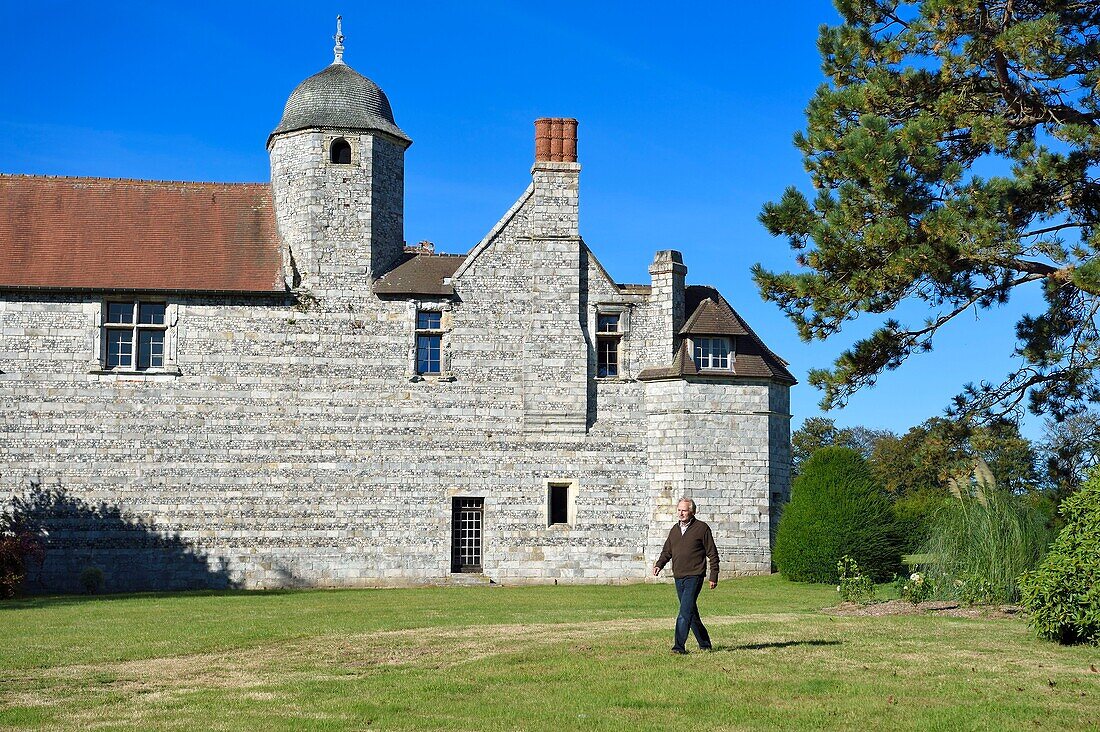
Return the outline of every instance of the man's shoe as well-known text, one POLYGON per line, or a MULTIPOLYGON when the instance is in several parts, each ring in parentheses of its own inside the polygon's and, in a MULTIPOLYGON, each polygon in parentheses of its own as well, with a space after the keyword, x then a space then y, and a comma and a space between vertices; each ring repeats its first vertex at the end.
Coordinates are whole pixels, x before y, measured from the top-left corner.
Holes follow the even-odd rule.
POLYGON ((700 647, 701 651, 710 653, 715 651, 715 648, 712 646, 707 646, 705 647, 700 647))
POLYGON ((687 655, 688 652, 684 649, 676 648, 672 648, 671 653, 675 655, 687 655))

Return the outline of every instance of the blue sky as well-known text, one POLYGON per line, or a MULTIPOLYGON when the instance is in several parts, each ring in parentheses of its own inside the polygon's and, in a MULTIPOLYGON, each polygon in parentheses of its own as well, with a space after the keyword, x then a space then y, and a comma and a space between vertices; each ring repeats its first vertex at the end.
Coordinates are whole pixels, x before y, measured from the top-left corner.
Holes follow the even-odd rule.
MULTIPOLYGON (((876 324, 859 321, 829 343, 803 343, 776 306, 762 302, 748 272, 754 262, 779 270, 795 266, 786 242, 770 237, 756 219, 764 201, 777 199, 787 185, 809 186, 791 135, 804 126, 803 108, 821 78, 816 43, 818 25, 838 21, 827 0, 687 4, 637 2, 469 3, 375 2, 245 3, 21 3, 0 0, 0 172, 186 180, 267 181, 269 174, 265 142, 295 84, 331 63, 335 15, 344 15, 345 61, 386 90, 398 123, 415 142, 406 155, 406 240, 436 242, 437 251, 464 252, 477 243, 527 186, 533 153, 533 119, 542 116, 578 117, 582 235, 612 276, 621 282, 648 283, 647 267, 657 249, 683 251, 689 283, 716 285, 801 380, 791 393, 795 428, 807 417, 819 415, 817 391, 806 384, 806 369, 829 365, 840 351, 876 324)), ((841 423, 902 431, 942 411, 966 380, 1000 380, 1013 366, 1013 326, 1020 313, 1042 305, 1037 287, 998 310, 964 317, 936 340, 934 352, 914 358, 829 416, 841 423)), ((1024 433, 1039 438, 1042 422, 1029 418, 1024 433)), ((899 313, 904 321, 920 321, 925 314, 917 308, 899 313)))

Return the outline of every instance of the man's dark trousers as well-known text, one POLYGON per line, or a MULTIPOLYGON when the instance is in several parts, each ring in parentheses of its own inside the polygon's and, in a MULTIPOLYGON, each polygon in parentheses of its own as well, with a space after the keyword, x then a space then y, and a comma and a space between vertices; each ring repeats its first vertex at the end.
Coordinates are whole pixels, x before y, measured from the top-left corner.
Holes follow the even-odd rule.
POLYGON ((701 649, 711 648, 711 641, 708 633, 701 621, 697 606, 697 600, 705 580, 705 575, 701 575, 676 578, 675 583, 680 603, 679 611, 675 625, 674 650, 685 650, 689 627, 701 649))

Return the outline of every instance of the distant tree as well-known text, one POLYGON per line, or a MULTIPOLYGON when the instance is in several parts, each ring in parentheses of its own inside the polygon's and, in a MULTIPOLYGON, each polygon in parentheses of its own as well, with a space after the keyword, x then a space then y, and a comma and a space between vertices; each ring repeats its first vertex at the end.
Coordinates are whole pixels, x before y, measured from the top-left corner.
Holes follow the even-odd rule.
POLYGON ((804 463, 802 472, 793 482, 791 502, 786 506, 778 527, 773 557, 780 572, 793 581, 825 582, 834 583, 838 580, 837 562, 845 555, 851 556, 862 570, 878 581, 887 579, 900 569, 900 544, 889 499, 870 473, 865 460, 855 450, 839 447, 826 447, 818 450, 804 463))
POLYGON ((821 417, 812 417, 806 419, 798 430, 793 433, 791 438, 792 452, 792 465, 796 475, 803 462, 811 457, 815 451, 824 447, 846 447, 860 453, 865 459, 869 458, 879 440, 894 435, 888 430, 878 430, 858 425, 850 427, 837 427, 833 419, 821 417))
POLYGON ((1069 417, 1062 421, 1046 420, 1046 437, 1040 447, 1044 454, 1045 476, 1057 502, 1081 488, 1088 473, 1100 463, 1100 413, 1091 411, 1069 417))
POLYGON ((884 438, 878 441, 870 459, 871 470, 888 492, 899 495, 922 489, 949 490, 953 481, 985 480, 1011 492, 1020 493, 1036 488, 1039 482, 1036 453, 1030 441, 1021 435, 1015 423, 1003 419, 980 427, 942 418, 933 418, 909 430, 903 437, 884 438), (986 469, 989 475, 983 478, 986 469))
POLYGON ((762 210, 760 219, 772 234, 787 237, 802 271, 776 273, 757 265, 753 275, 765 299, 777 302, 805 340, 825 340, 838 334, 846 323, 862 315, 884 316, 878 329, 843 353, 831 368, 811 370, 809 382, 823 390, 823 408, 843 407, 852 394, 917 353, 930 350, 939 330, 964 313, 967 318, 1006 302, 1017 287, 1042 286, 1046 311, 1022 317, 1017 326, 1019 366, 1000 383, 967 385, 951 407, 953 415, 988 418, 1012 414, 1026 401, 1033 411, 1063 417, 1100 398, 1100 321, 1100 174, 1100 3, 1053 0, 835 0, 844 24, 821 29, 819 43, 826 80, 807 105, 807 130, 795 136, 816 193, 811 200, 793 186, 762 210), (907 302, 918 302, 929 314, 924 324, 904 324, 887 315, 907 302))

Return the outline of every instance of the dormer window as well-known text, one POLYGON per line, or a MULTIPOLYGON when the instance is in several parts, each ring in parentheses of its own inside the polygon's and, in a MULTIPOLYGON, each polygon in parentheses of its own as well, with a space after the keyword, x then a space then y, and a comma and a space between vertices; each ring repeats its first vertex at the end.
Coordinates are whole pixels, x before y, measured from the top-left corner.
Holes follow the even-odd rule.
POLYGON ((733 355, 731 338, 726 337, 693 337, 695 366, 700 370, 730 370, 733 355))
POLYGON ((350 143, 343 138, 338 138, 332 142, 330 149, 330 162, 334 164, 345 164, 350 165, 352 162, 352 152, 350 143))

